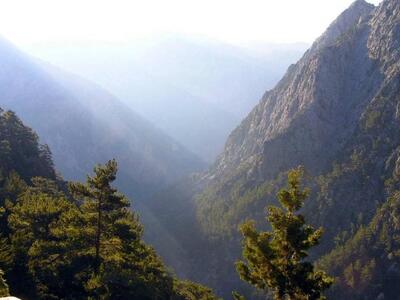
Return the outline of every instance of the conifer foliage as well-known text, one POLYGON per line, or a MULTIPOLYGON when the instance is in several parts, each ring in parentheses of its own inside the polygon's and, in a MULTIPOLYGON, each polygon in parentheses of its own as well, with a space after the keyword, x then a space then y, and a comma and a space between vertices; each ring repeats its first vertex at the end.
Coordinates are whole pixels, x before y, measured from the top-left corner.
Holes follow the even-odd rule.
POLYGON ((136 213, 130 208, 130 201, 113 186, 118 170, 117 163, 114 159, 95 167, 93 176, 87 176, 87 183, 69 182, 69 191, 66 184, 54 171, 50 150, 45 146, 39 144, 37 135, 29 128, 13 113, 0 109, 0 296, 12 295, 25 299, 122 299, 159 300, 163 299, 180 300, 204 299, 211 300, 217 299, 210 289, 192 282, 180 281, 168 272, 162 261, 152 248, 142 240, 143 228, 136 213))
POLYGON ((0 297, 4 297, 9 296, 9 291, 8 286, 3 276, 4 276, 4 272, 0 270, 0 297))
POLYGON ((24 125, 15 113, 11 111, 5 111, 0 108, 0 168, 2 172, 7 173, 13 170, 16 172, 26 181, 35 176, 41 176, 51 178, 55 178, 55 174, 50 150, 48 146, 39 144, 39 139, 36 133, 30 128, 24 125))
POLYGON ((302 168, 297 168, 288 173, 288 187, 280 191, 277 196, 283 208, 272 206, 268 207, 267 221, 271 224, 271 231, 258 232, 253 221, 248 221, 241 225, 240 229, 244 239, 243 260, 236 262, 237 270, 243 280, 268 293, 272 293, 274 299, 308 300, 315 299, 324 299, 322 292, 332 284, 333 280, 323 272, 314 270, 313 264, 306 260, 309 249, 318 244, 322 234, 322 229, 315 229, 311 226, 306 224, 304 216, 298 213, 309 193, 307 189, 302 189, 300 180, 303 174, 302 168))
POLYGON ((172 281, 166 272, 161 261, 150 247, 144 244, 141 240, 143 229, 136 215, 129 210, 129 200, 110 185, 116 179, 117 163, 114 159, 103 165, 99 165, 94 168, 94 177, 88 176, 86 184, 78 183, 70 183, 70 189, 73 196, 81 202, 80 209, 81 214, 79 236, 81 243, 80 256, 85 257, 88 264, 85 274, 87 276, 85 286, 86 292, 94 297, 106 299, 124 297, 134 299, 164 299, 168 297, 168 293, 172 288, 172 281))

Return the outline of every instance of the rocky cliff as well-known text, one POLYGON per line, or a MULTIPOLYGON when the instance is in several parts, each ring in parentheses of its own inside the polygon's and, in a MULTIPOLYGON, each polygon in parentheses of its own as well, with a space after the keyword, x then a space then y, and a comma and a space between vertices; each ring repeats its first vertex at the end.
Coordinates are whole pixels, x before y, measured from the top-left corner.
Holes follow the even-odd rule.
POLYGON ((291 66, 284 77, 274 89, 266 92, 260 102, 238 127, 233 131, 226 143, 225 149, 208 176, 225 176, 239 165, 248 162, 253 166, 257 156, 262 156, 263 178, 271 177, 281 170, 285 170, 299 163, 312 165, 313 169, 320 170, 323 164, 340 149, 344 141, 352 132, 362 111, 377 92, 384 79, 380 69, 368 46, 372 30, 369 22, 374 7, 364 1, 358 0, 337 18, 322 36, 318 39, 297 64, 291 66), (331 147, 326 147, 328 141, 331 147))

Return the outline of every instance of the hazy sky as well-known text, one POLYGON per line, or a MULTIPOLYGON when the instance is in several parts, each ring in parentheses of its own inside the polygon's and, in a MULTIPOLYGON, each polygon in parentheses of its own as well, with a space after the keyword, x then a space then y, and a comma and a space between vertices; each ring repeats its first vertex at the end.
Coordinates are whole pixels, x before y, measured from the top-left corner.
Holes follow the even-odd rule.
MULTIPOLYGON (((167 33, 195 34, 217 39, 236 44, 252 41, 273 42, 311 42, 320 35, 333 19, 353 2, 352 0, 168 0, 33 0, 0 0, 0 34, 15 43, 21 45, 39 42, 89 40, 120 41, 167 33)), ((381 0, 370 0, 373 4, 378 4, 381 0)))

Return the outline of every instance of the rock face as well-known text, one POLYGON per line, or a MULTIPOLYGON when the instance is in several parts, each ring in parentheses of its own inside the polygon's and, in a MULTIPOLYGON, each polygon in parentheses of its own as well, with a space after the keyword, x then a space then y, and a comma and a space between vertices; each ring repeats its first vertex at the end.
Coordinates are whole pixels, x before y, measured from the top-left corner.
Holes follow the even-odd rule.
MULTIPOLYGON (((277 175, 301 164, 313 175, 321 174, 328 171, 334 161, 339 161, 356 149, 355 136, 361 136, 366 121, 373 122, 383 112, 369 111, 383 98, 387 98, 389 91, 397 91, 400 63, 400 2, 396 0, 386 0, 377 8, 362 0, 358 0, 338 17, 304 55, 299 62, 289 68, 286 74, 274 89, 266 92, 260 102, 235 130, 231 134, 226 142, 225 149, 209 172, 204 177, 210 187, 219 185, 217 194, 229 194, 229 187, 238 177, 254 186, 263 182, 274 179, 277 175)), ((398 122, 397 114, 389 116, 387 122, 398 122)), ((398 112, 399 106, 395 106, 393 110, 398 112)), ((398 104, 391 99, 393 106, 398 104)))
POLYGON ((338 17, 321 37, 312 46, 298 63, 290 67, 285 76, 273 90, 266 92, 260 102, 238 128, 233 131, 226 144, 225 149, 209 175, 225 176, 240 164, 259 160, 254 157, 262 155, 262 169, 263 179, 268 178, 299 163, 310 165, 315 171, 320 170, 329 157, 333 156, 342 146, 347 137, 352 133, 363 110, 379 89, 384 79, 376 60, 372 57, 368 46, 371 35, 372 25, 368 22, 375 7, 361 0, 356 2, 338 17))
POLYGON ((82 79, 33 60, 5 41, 0 40, 0 106, 15 111, 26 123, 37 131, 43 142, 48 144, 52 150, 56 167, 68 179, 84 179, 87 173, 91 172, 94 164, 101 163, 113 158, 118 160, 120 167, 120 186, 126 194, 137 197, 154 192, 155 189, 160 188, 202 167, 202 162, 193 154, 124 105, 120 101, 103 89, 82 79))

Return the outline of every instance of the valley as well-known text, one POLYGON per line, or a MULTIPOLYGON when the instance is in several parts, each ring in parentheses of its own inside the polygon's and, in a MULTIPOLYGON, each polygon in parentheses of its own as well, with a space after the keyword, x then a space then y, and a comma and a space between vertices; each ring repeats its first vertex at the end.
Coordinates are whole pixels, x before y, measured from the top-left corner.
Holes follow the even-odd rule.
POLYGON ((353 299, 357 300, 398 299, 400 277, 399 211, 400 171, 400 1, 384 0, 378 5, 356 0, 340 14, 312 44, 290 43, 239 46, 199 36, 171 34, 129 42, 36 43, 22 49, 0 38, 0 267, 0 290, 25 299, 169 299, 173 300, 262 299, 353 299))

